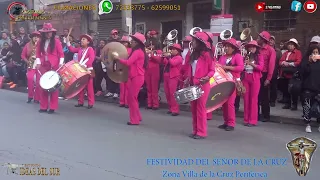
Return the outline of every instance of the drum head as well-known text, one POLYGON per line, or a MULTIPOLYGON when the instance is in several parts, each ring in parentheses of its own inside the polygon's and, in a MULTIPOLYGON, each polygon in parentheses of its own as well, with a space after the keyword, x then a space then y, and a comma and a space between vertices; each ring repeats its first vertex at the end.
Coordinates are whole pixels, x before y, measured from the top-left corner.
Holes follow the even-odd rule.
POLYGON ((68 89, 68 90, 63 93, 63 95, 66 99, 70 99, 74 97, 81 91, 86 87, 90 77, 90 74, 86 74, 88 75, 85 75, 77 79, 68 89))
POLYGON ((228 82, 224 82, 216 85, 211 88, 210 91, 206 105, 207 113, 210 112, 211 112, 218 108, 227 101, 231 94, 234 92, 235 88, 235 83, 230 81, 228 82))
POLYGON ((44 90, 48 90, 54 87, 58 84, 60 80, 60 76, 57 72, 53 71, 48 71, 42 75, 40 79, 39 83, 42 89, 43 88, 44 90))

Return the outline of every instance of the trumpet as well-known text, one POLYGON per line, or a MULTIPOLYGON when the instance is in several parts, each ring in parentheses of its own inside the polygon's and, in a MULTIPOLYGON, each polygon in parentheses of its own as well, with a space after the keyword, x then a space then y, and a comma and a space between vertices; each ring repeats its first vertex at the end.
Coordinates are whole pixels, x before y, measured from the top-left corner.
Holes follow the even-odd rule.
MULTIPOLYGON (((215 47, 215 51, 214 56, 216 58, 218 58, 218 56, 221 56, 225 54, 225 50, 223 46, 222 42, 218 42, 215 47)), ((231 30, 227 29, 223 31, 220 34, 220 38, 223 42, 224 41, 231 39, 233 35, 233 32, 231 30)))

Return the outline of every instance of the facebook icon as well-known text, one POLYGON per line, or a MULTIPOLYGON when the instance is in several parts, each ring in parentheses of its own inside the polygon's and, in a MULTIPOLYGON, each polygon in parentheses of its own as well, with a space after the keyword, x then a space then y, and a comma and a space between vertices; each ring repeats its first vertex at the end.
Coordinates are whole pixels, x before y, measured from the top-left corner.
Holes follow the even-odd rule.
POLYGON ((298 1, 293 1, 291 5, 291 10, 295 12, 300 12, 302 7, 302 3, 298 1))

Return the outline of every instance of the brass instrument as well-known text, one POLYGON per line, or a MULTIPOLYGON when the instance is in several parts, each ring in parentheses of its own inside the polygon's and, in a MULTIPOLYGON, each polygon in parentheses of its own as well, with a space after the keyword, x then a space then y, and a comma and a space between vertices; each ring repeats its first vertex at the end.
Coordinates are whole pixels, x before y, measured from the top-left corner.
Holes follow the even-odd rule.
MULTIPOLYGON (((215 47, 215 51, 214 56, 216 58, 218 58, 218 56, 221 56, 225 54, 225 50, 223 46, 222 42, 218 42, 215 47)), ((227 29, 223 31, 220 34, 220 38, 223 42, 224 41, 231 39, 233 35, 233 32, 231 30, 227 29)))
POLYGON ((247 52, 248 53, 246 49, 245 48, 245 44, 249 41, 247 40, 251 41, 253 40, 252 36, 251 35, 251 29, 249 28, 247 28, 243 30, 240 36, 240 40, 243 41, 240 47, 240 51, 242 56, 245 57, 246 57, 247 52), (249 39, 250 36, 250 40, 249 39))
MULTIPOLYGON (((202 29, 199 27, 195 27, 191 29, 189 33, 191 36, 195 35, 196 32, 202 32, 202 29)), ((189 49, 191 53, 193 52, 192 41, 189 43, 189 49)))
POLYGON ((166 37, 166 38, 163 44, 165 44, 166 45, 165 52, 169 52, 169 47, 174 44, 179 42, 177 37, 178 33, 179 32, 175 29, 174 29, 170 31, 166 37))
POLYGON ((31 54, 28 60, 28 68, 33 68, 36 58, 36 43, 35 43, 32 50, 31 54))

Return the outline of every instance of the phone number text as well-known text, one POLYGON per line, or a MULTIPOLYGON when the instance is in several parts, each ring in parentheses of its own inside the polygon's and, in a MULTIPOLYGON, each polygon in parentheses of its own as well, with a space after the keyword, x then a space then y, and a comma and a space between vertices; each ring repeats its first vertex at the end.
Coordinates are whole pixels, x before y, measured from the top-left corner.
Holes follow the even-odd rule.
POLYGON ((159 11, 179 11, 181 10, 181 6, 179 5, 116 5, 116 10, 126 10, 137 11, 141 10, 142 11, 146 10, 159 11))

